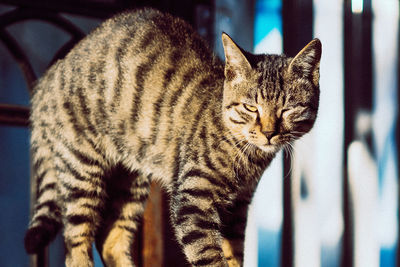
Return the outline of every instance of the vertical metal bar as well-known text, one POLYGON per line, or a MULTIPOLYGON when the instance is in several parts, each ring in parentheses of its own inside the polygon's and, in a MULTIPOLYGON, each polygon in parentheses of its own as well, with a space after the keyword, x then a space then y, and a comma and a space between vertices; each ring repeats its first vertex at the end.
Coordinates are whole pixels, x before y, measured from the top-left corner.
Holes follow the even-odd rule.
POLYGON ((363 13, 352 13, 351 0, 344 0, 344 66, 345 70, 344 81, 345 136, 344 145, 343 196, 344 227, 341 266, 346 267, 354 266, 354 241, 353 206, 349 186, 347 149, 356 136, 355 128, 356 120, 359 111, 364 110, 370 111, 372 106, 372 19, 371 0, 363 0, 363 13))
MULTIPOLYGON (((48 248, 46 247, 37 253, 37 254, 29 256, 30 262, 30 267, 48 267, 49 265, 48 248)), ((30 181, 30 218, 31 218, 34 211, 34 207, 36 202, 36 198, 37 190, 36 192, 37 184, 36 180, 32 179, 32 175, 31 177, 30 181)), ((30 174, 31 173, 32 174, 32 164, 30 164, 31 168, 30 174)))
POLYGON ((30 256, 30 266, 33 267, 48 267, 49 265, 49 259, 48 252, 48 248, 45 248, 37 254, 35 255, 30 256))
MULTIPOLYGON (((313 33, 313 4, 312 0, 286 0, 282 2, 283 49, 284 53, 290 56, 294 56, 312 39, 313 33)), ((281 255, 281 266, 288 267, 295 266, 294 258, 295 252, 294 240, 295 236, 294 219, 294 200, 292 196, 294 182, 292 181, 290 171, 292 163, 290 157, 284 157, 284 172, 283 195, 283 217, 281 255)))
POLYGON ((284 157, 284 164, 283 162, 284 169, 283 173, 284 177, 283 188, 283 221, 282 230, 281 253, 281 266, 286 267, 290 267, 294 266, 294 228, 293 209, 292 186, 292 182, 290 178, 290 168, 291 162, 290 157, 284 157))
MULTIPOLYGON (((288 157, 284 157, 283 168, 284 168, 283 173, 284 177, 283 188, 283 219, 282 230, 281 253, 281 266, 290 267, 294 266, 294 231, 292 199, 292 183, 290 178, 291 174, 290 173, 291 159, 288 157)), ((294 5, 296 0, 288 0, 282 2, 283 38, 283 51, 288 54, 292 52, 293 55, 293 47, 292 47, 294 36, 290 33, 289 29, 292 28, 293 24, 290 18, 293 14, 294 5)))
MULTIPOLYGON (((294 236, 292 199, 292 185, 290 177, 290 171, 291 159, 288 157, 284 157, 283 168, 284 181, 283 184, 283 219, 282 230, 281 253, 281 266, 290 267, 294 266, 294 236)), ((288 54, 293 54, 294 34, 290 30, 294 26, 291 17, 296 13, 292 10, 295 9, 296 0, 287 0, 282 2, 282 15, 283 37, 283 51, 288 54)))
MULTIPOLYGON (((397 43, 397 95, 397 113, 399 113, 400 99, 400 17, 398 20, 399 30, 398 29, 397 43)), ((400 118, 399 114, 397 114, 396 123, 396 142, 397 152, 396 150, 397 156, 397 167, 399 173, 400 161, 400 154, 399 156, 400 148, 400 118)), ((398 230, 397 242, 396 265, 398 267, 400 267, 400 231, 398 230)), ((400 180, 398 177, 398 205, 397 210, 398 208, 398 214, 397 218, 398 222, 398 229, 400 229, 400 180)), ((399 14, 400 12, 400 4, 399 6, 399 14)))
POLYGON ((351 0, 344 0, 344 75, 344 111, 345 115, 344 122, 345 120, 344 131, 344 154, 343 185, 343 212, 344 224, 341 262, 341 266, 346 267, 352 266, 353 260, 353 232, 350 203, 349 192, 349 185, 347 169, 348 169, 348 159, 347 150, 353 138, 353 127, 352 127, 354 120, 353 110, 351 107, 352 99, 351 90, 352 62, 351 51, 352 45, 351 38, 352 34, 351 5, 351 0))

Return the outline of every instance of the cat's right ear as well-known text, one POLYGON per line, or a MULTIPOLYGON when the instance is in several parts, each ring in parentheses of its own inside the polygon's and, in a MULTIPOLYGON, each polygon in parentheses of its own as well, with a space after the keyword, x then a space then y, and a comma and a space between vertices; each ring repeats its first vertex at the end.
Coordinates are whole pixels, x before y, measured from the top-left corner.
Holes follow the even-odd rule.
POLYGON ((250 70, 251 70, 251 66, 249 62, 246 58, 242 50, 226 33, 222 33, 222 43, 224 48, 225 60, 225 78, 229 81, 233 80, 240 77, 240 76, 245 77, 250 70))
POLYGON ((318 86, 319 80, 319 69, 322 50, 322 45, 319 39, 316 38, 308 44, 294 57, 290 63, 289 68, 289 73, 296 77, 303 78, 309 78, 313 82, 315 86, 318 86))

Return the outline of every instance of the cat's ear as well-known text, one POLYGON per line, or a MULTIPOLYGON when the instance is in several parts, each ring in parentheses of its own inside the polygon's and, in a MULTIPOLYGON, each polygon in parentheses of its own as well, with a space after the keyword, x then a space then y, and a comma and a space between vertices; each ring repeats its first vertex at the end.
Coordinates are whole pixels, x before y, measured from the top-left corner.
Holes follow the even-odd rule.
POLYGON ((244 54, 242 50, 226 33, 222 33, 222 41, 224 49, 225 59, 225 77, 229 82, 241 76, 245 76, 251 70, 251 66, 249 62, 244 54))
POLYGON ((322 45, 319 39, 314 39, 301 50, 291 61, 288 69, 290 74, 302 78, 309 78, 313 82, 315 86, 318 86, 319 80, 319 69, 322 50, 322 45))

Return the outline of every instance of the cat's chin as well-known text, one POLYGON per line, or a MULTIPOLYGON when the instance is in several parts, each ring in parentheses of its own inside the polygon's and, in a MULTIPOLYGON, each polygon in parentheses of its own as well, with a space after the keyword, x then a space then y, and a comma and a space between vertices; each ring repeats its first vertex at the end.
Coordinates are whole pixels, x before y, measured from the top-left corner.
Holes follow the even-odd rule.
POLYGON ((258 146, 261 150, 267 153, 271 154, 275 154, 279 149, 279 147, 275 145, 264 145, 262 146, 258 146))

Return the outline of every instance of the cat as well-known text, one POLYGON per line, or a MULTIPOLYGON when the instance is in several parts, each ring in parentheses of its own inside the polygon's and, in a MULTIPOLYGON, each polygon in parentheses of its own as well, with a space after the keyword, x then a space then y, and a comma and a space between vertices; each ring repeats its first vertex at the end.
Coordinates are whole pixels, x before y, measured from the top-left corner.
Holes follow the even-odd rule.
POLYGON ((91 250, 94 241, 105 266, 133 266, 132 242, 143 212, 151 181, 158 181, 164 186, 170 198, 171 223, 188 262, 193 266, 242 266, 247 209, 260 177, 278 151, 308 132, 313 127, 317 114, 319 99, 319 65, 322 49, 320 40, 314 39, 293 58, 282 55, 254 55, 241 49, 227 34, 221 33, 226 63, 216 57, 202 38, 183 20, 150 8, 125 12, 107 20, 74 47, 67 55, 49 68, 35 86, 31 104, 31 149, 34 178, 37 184, 36 205, 25 238, 25 247, 28 253, 36 253, 46 246, 62 227, 66 249, 66 267, 93 266, 91 250))

